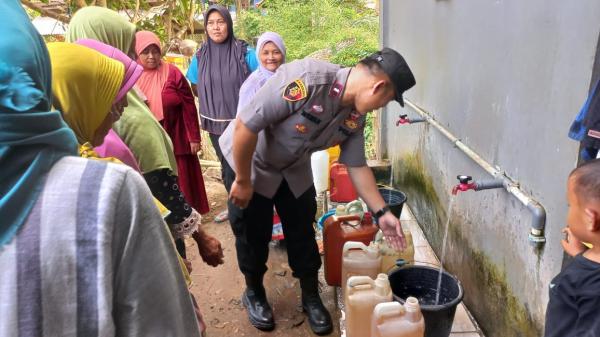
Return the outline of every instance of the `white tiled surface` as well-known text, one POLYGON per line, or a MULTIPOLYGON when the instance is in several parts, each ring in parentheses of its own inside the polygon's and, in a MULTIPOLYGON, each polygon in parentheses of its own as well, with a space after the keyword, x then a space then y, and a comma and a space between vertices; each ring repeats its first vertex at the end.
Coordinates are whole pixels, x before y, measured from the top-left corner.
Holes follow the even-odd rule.
MULTIPOLYGON (((400 219, 404 230, 409 230, 412 235, 415 252, 415 264, 440 266, 440 262, 426 239, 419 225, 407 205, 404 205, 400 219)), ((461 302, 457 308, 452 329, 451 337, 483 337, 483 334, 463 303, 461 302)))

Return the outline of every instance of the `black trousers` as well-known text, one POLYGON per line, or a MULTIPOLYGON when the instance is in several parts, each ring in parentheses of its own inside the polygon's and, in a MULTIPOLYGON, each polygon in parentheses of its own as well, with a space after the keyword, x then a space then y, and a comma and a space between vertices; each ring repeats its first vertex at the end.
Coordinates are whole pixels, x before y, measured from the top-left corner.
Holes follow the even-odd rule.
MULTIPOLYGON (((289 264, 293 272, 293 276, 299 278, 316 277, 321 264, 313 226, 316 213, 316 193, 313 186, 298 198, 294 196, 284 179, 273 198, 267 198, 255 192, 247 208, 240 209, 228 201, 229 220, 236 239, 237 258, 240 270, 246 276, 251 278, 262 277, 267 270, 266 264, 268 257, 269 249, 268 245, 271 239, 273 220, 273 206, 275 206, 282 222, 283 230, 286 241, 289 264)), ((225 173, 227 190, 229 190, 236 174, 227 166, 230 172, 225 173)))

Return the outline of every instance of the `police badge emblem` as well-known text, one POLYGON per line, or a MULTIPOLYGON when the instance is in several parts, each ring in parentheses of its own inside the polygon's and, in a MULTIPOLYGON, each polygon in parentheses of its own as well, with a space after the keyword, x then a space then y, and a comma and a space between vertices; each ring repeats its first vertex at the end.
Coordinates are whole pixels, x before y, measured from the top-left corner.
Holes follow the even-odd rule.
POLYGON ((305 86, 302 80, 298 79, 293 82, 287 85, 283 93, 283 98, 288 101, 293 102, 301 100, 307 97, 307 91, 305 86))

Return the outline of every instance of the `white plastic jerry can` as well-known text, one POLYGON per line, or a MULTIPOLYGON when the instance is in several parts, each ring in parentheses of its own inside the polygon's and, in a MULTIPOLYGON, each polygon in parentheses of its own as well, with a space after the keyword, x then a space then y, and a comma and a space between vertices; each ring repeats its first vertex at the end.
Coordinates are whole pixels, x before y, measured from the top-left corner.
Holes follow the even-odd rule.
POLYGON ((367 276, 353 276, 348 279, 346 291, 346 310, 345 315, 346 337, 364 337, 369 336, 371 329, 371 317, 374 309, 377 304, 392 301, 392 292, 387 275, 383 274, 379 274, 376 281, 367 276))
POLYGON ((371 337, 423 337, 425 329, 424 320, 420 308, 418 300, 413 297, 408 297, 404 306, 397 302, 380 303, 375 306, 372 317, 371 330, 371 337))
POLYGON ((342 273, 341 278, 343 287, 347 284, 347 280, 352 276, 368 276, 373 279, 376 279, 380 269, 381 261, 381 256, 379 251, 377 248, 368 246, 361 242, 353 241, 344 242, 342 253, 342 273))

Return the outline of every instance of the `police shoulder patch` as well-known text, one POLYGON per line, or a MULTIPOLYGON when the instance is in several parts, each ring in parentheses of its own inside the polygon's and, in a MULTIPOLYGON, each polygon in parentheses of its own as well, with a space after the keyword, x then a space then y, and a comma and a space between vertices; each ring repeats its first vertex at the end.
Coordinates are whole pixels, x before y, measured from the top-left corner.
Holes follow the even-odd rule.
POLYGON ((293 102, 301 100, 307 97, 308 93, 306 87, 300 78, 287 85, 283 93, 283 98, 288 101, 293 102))

